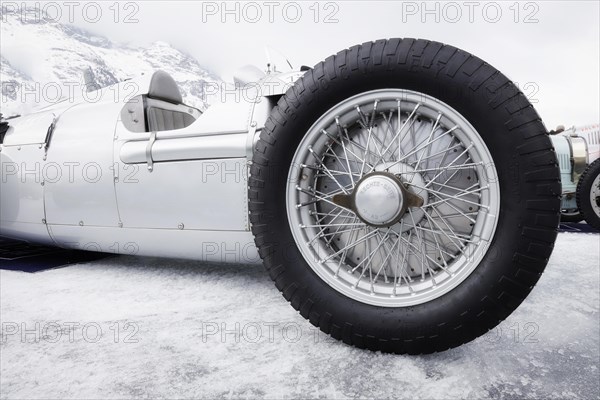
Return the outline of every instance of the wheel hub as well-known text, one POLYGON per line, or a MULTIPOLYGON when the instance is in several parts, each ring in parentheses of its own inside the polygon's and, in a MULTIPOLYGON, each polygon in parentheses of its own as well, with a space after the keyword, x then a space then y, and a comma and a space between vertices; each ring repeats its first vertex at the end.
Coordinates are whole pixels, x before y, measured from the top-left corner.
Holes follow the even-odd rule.
POLYGON ((423 199, 420 197, 408 191, 402 181, 395 175, 389 172, 375 171, 364 176, 357 184, 354 190, 351 194, 339 194, 333 197, 333 202, 354 212, 358 218, 367 224, 374 227, 387 227, 396 224, 404 215, 409 207, 419 207, 423 205, 423 199))
POLYGON ((414 225, 419 223, 425 216, 424 206, 428 205, 429 195, 426 189, 425 190, 426 184, 421 174, 417 173, 413 167, 405 163, 386 162, 380 164, 375 167, 375 171, 383 171, 391 173, 398 177, 405 183, 405 186, 409 192, 419 197, 423 200, 419 208, 414 208, 410 210, 410 215, 407 215, 408 210, 401 219, 404 219, 405 223, 402 228, 398 227, 398 232, 405 232, 411 230, 414 225))
POLYGON ((402 188, 403 186, 390 177, 383 175, 376 174, 365 178, 358 186, 355 193, 355 209, 358 216, 364 221, 373 225, 384 225, 389 224, 398 218, 403 211, 405 201, 402 188))

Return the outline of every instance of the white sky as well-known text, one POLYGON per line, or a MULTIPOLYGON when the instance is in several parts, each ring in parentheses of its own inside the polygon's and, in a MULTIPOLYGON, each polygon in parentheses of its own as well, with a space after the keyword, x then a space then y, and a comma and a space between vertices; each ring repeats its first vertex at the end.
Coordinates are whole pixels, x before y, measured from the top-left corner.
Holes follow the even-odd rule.
MULTIPOLYGON (((113 41, 144 45, 157 40, 165 41, 197 58, 202 64, 227 79, 238 67, 251 63, 263 67, 266 63, 264 46, 268 45, 283 52, 295 67, 304 64, 311 66, 340 49, 366 41, 392 37, 412 37, 432 39, 453 45, 471 52, 493 65, 519 84, 532 101, 548 127, 553 129, 557 124, 578 125, 599 121, 600 3, 596 1, 481 2, 477 1, 438 2, 406 1, 347 1, 325 2, 302 1, 289 3, 277 1, 235 2, 154 1, 144 2, 122 2, 116 7, 113 1, 101 3, 102 15, 96 19, 96 6, 78 2, 72 9, 73 23, 92 32, 104 35, 113 41), (127 15, 138 22, 124 23, 127 15), (326 16, 332 14, 330 23, 325 23, 326 16), (234 12, 226 13, 225 7, 234 12), (116 8, 119 12, 115 23, 116 8), (302 14, 296 17, 298 8, 302 14)), ((69 19, 69 9, 65 2, 52 2, 57 8, 46 7, 50 15, 60 8, 63 22, 69 19)))

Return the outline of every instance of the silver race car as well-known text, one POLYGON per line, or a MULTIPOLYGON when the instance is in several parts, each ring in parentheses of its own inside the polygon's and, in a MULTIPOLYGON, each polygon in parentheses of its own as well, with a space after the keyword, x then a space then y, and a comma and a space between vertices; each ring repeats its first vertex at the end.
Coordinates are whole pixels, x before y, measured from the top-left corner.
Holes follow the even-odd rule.
POLYGON ((300 314, 326 333, 349 344, 379 351, 416 354, 440 351, 468 342, 500 323, 524 300, 542 274, 554 245, 561 208, 561 184, 557 158, 546 128, 525 96, 506 76, 480 59, 455 47, 427 40, 393 39, 370 42, 343 50, 311 68, 283 73, 247 68, 236 79, 237 89, 203 111, 184 104, 175 80, 163 72, 98 90, 93 101, 65 102, 32 114, 3 121, 0 150, 2 169, 0 234, 33 242, 78 249, 223 262, 256 262, 260 257, 277 288, 300 314))

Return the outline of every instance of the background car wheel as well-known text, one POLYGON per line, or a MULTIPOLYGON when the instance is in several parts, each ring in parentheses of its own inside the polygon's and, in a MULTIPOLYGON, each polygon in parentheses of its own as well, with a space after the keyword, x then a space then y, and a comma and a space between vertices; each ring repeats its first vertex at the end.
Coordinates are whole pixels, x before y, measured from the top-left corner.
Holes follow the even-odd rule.
POLYGON ((553 148, 537 113, 517 87, 498 71, 481 60, 454 47, 424 40, 391 39, 355 46, 326 59, 307 72, 278 102, 257 142, 249 181, 250 217, 256 245, 272 280, 294 308, 323 332, 354 346, 389 352, 418 354, 444 350, 474 339, 504 320, 525 298, 539 278, 552 251, 559 220, 560 192, 559 172, 553 148))
POLYGON ((579 210, 574 211, 572 210, 562 210, 560 219, 562 223, 576 223, 580 222, 584 220, 583 216, 579 210))
POLYGON ((596 229, 600 230, 600 158, 588 166, 579 179, 576 192, 578 207, 587 223, 596 229))

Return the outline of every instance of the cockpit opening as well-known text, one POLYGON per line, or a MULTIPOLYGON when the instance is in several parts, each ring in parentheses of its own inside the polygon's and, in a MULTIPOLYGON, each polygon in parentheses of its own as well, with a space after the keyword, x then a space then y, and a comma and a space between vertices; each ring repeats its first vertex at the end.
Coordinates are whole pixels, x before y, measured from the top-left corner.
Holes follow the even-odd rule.
POLYGON ((201 115, 201 111, 193 107, 184 104, 178 85, 170 75, 163 71, 156 71, 151 78, 149 89, 147 94, 135 96, 126 103, 121 112, 121 119, 124 125, 129 131, 136 132, 144 132, 161 131, 182 129, 192 124, 201 115))

